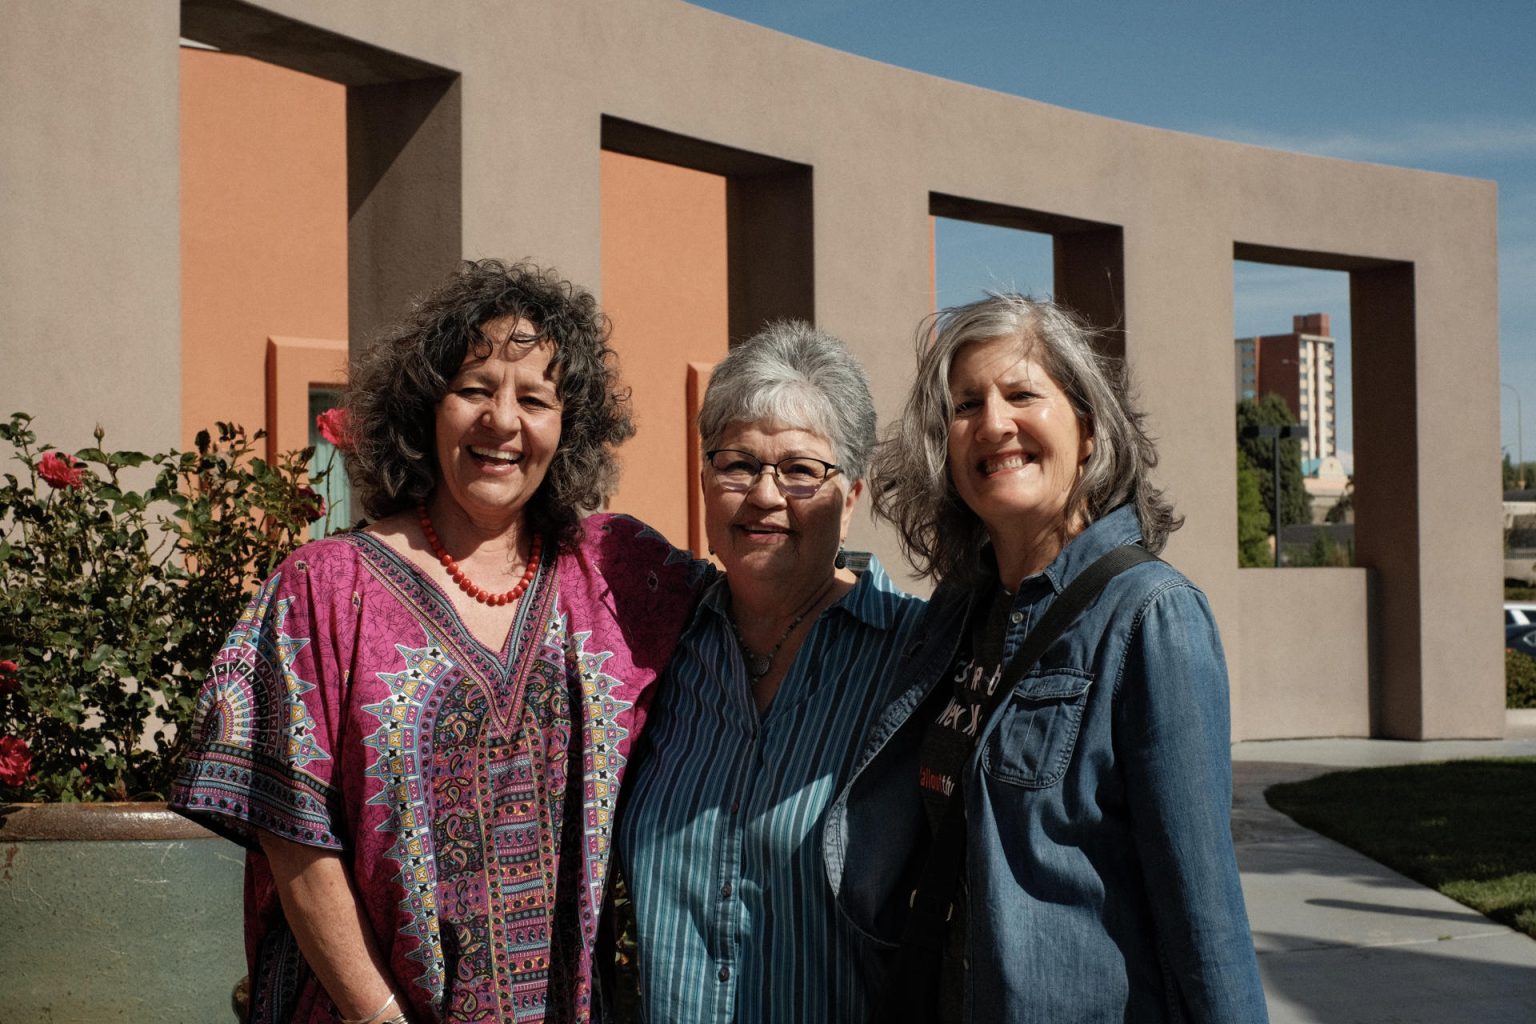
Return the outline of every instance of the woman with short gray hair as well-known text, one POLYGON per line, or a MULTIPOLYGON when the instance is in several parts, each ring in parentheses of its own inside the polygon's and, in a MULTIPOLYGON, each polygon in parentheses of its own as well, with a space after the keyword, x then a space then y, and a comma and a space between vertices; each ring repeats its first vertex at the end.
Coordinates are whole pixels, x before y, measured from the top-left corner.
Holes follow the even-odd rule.
POLYGON ((1267 1017, 1231 841, 1228 680, 1214 621, 1203 594, 1156 555, 1180 520, 1149 478, 1157 457, 1119 363, 1096 353, 1092 329, 1056 304, 1012 294, 942 311, 920 337, 917 376, 903 417, 874 465, 876 511, 892 519, 917 570, 939 581, 919 634, 898 674, 909 683, 872 729, 857 772, 830 810, 824 840, 828 877, 851 926, 900 950, 887 967, 881 1022, 1262 1022, 1267 1017))
POLYGON ((875 441, 875 414, 865 374, 840 341, 803 323, 776 323, 731 351, 712 376, 699 417, 705 520, 710 549, 727 571, 706 592, 663 681, 629 782, 618 828, 620 860, 634 903, 642 1018, 654 1024, 724 1019, 759 1021, 863 1021, 869 1000, 856 965, 865 955, 864 938, 837 915, 822 873, 819 837, 828 801, 847 777, 864 730, 894 693, 894 664, 920 613, 922 602, 895 590, 874 559, 859 571, 842 549, 875 441))

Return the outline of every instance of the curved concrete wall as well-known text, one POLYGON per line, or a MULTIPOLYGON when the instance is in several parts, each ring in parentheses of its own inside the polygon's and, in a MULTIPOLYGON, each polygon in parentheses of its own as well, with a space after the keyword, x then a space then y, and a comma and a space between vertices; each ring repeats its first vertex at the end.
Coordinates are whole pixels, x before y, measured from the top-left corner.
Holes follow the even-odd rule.
MULTIPOLYGON (((812 303, 818 323, 848 340, 869 366, 883 415, 895 411, 910 379, 912 330, 929 305, 934 195, 1040 216, 1066 233, 1088 226, 1100 233, 1089 245, 1058 236, 1058 266, 1101 263, 1124 288, 1099 305, 1123 317, 1124 342, 1163 450, 1162 480, 1190 520, 1168 555, 1209 591, 1233 659, 1236 735, 1359 732, 1362 696, 1372 732, 1405 737, 1500 735, 1502 728, 1496 520, 1470 494, 1497 501, 1495 188, 1486 182, 1276 152, 1116 122, 878 65, 668 0, 512 5, 484 0, 336 4, 327 0, 191 0, 181 5, 186 36, 347 83, 353 184, 351 332, 365 338, 393 301, 455 254, 533 256, 584 282, 601 281, 601 155, 606 119, 666 132, 660 156, 690 164, 689 139, 708 144, 710 160, 739 155, 740 224, 759 229, 778 218, 795 242, 779 258, 807 252, 811 274, 780 303, 812 303), (1355 331, 1360 562, 1352 583, 1305 586, 1301 609, 1285 584, 1248 587, 1236 567, 1231 372, 1233 255, 1349 270, 1355 331), (747 156, 809 170, 774 186, 747 156), (1296 707, 1275 718, 1275 694, 1294 694, 1296 707), (1362 620, 1382 637, 1371 664, 1362 620), (1311 652, 1305 662, 1281 656, 1287 644, 1311 652)), ((100 87, 83 101, 78 82, 62 97, 33 83, 59 74, 31 49, 8 42, 6 127, 63 118, 70 141, 89 128, 77 105, 134 103, 148 133, 119 132, 120 158, 153 196, 174 193, 167 130, 174 117, 173 0, 136 3, 131 18, 110 5, 73 1, 6 8, 0 38, 53 20, 73 26, 66 39, 113 38, 98 56, 100 87), (133 24, 115 35, 93 25, 108 18, 133 24)), ((89 235, 98 265, 132 264, 149 289, 136 300, 143 326, 123 342, 139 365, 173 362, 176 238, 162 223, 139 235, 145 216, 118 182, 82 173, 68 187, 111 187, 122 201, 92 200, 89 216, 61 201, 40 221, 12 191, 0 216, 15 238, 89 235)), ((174 438, 175 388, 154 383, 120 406, 154 410, 158 432, 174 438)), ((13 292, 7 262, 7 319, 35 325, 50 318, 37 290, 13 292)), ((864 524, 852 539, 901 564, 891 535, 864 524)), ((55 388, 29 352, 25 388, 55 388)), ((35 157, 9 153, 5 169, 20 170, 36 180, 35 157)))

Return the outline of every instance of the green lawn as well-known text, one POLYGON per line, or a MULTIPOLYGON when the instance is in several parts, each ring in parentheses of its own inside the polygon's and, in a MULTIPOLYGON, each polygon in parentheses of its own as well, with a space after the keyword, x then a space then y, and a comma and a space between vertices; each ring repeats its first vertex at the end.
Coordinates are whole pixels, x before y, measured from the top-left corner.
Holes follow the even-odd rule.
POLYGON ((1275 785, 1265 792, 1269 803, 1304 826, 1329 837, 1492 918, 1536 938, 1536 757, 1458 761, 1378 768, 1331 773, 1305 782, 1275 785))

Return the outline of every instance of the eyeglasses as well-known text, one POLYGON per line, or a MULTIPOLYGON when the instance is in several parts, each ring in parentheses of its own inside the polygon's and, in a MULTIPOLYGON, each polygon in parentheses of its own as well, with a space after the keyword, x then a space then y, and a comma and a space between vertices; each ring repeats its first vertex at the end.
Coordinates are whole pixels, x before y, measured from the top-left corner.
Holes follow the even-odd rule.
POLYGON ((810 457, 793 457, 774 463, 765 462, 747 452, 731 449, 717 449, 705 453, 717 483, 725 490, 733 492, 745 492, 750 490, 765 469, 772 469, 776 485, 785 498, 804 499, 814 496, 830 476, 842 471, 840 466, 810 457))

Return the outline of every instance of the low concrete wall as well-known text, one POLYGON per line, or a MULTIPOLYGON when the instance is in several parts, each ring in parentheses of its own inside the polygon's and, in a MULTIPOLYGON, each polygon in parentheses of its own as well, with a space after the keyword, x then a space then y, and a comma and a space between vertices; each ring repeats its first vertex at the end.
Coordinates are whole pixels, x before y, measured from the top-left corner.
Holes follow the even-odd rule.
POLYGON ((1536 584, 1536 552, 1509 552, 1503 560, 1503 577, 1507 580, 1518 580, 1527 584, 1536 584))
POLYGON ((1368 571, 1360 568, 1311 568, 1307 569, 1248 569, 1238 571, 1238 623, 1241 642, 1227 645, 1236 652, 1234 668, 1243 684, 1234 706, 1234 739, 1265 739, 1334 736, 1364 737, 1371 735, 1368 571))

